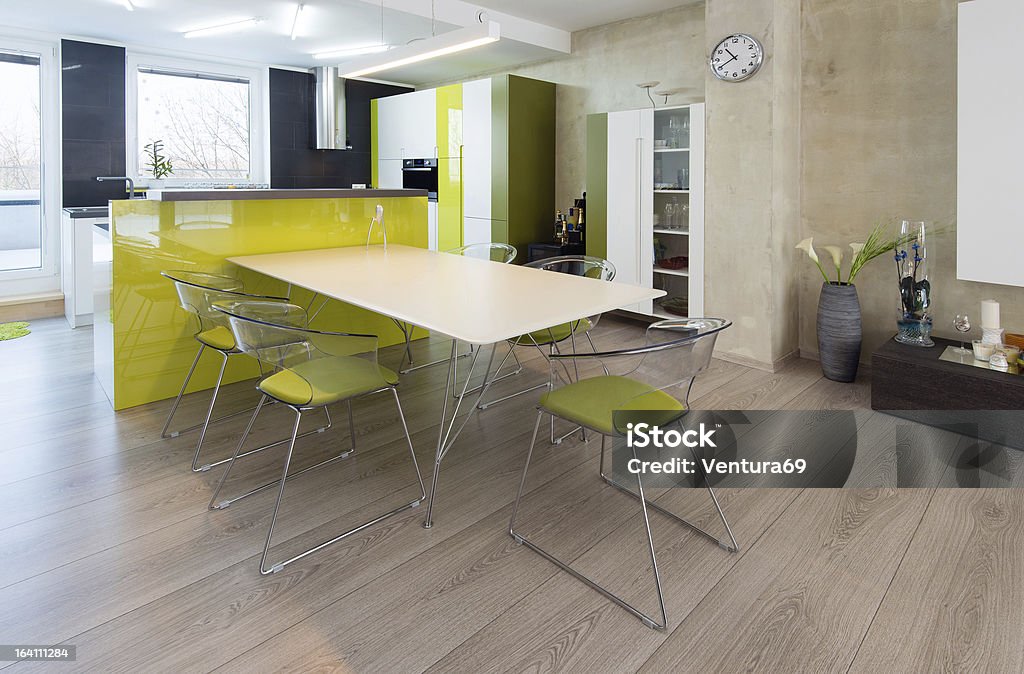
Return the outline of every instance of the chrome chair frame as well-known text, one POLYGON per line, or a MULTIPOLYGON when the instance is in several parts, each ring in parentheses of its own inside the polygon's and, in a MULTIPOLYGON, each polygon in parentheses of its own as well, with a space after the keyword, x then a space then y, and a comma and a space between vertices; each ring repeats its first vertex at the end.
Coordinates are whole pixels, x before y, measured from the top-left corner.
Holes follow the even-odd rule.
MULTIPOLYGON (((267 393, 263 394, 208 504, 208 510, 224 510, 237 501, 277 485, 278 491, 268 531, 260 559, 260 575, 268 575, 279 572, 289 565, 405 510, 418 507, 427 497, 426 491, 397 390, 397 385, 389 385, 384 387, 332 402, 344 402, 348 405, 350 430, 352 435, 353 449, 289 474, 290 466, 294 452, 296 440, 304 435, 298 434, 303 412, 320 408, 327 409, 327 405, 297 405, 276 399, 267 393), (353 400, 388 391, 393 394, 420 489, 419 498, 383 513, 287 559, 268 566, 267 562, 287 480, 315 469, 346 458, 354 452, 355 436, 351 404, 353 400), (295 419, 290 438, 277 444, 288 442, 288 448, 280 478, 252 489, 240 495, 218 502, 218 498, 237 459, 252 453, 241 450, 263 406, 269 399, 287 407, 295 412, 295 419)), ((232 316, 234 320, 248 321, 272 328, 277 327, 310 335, 371 338, 376 339, 376 335, 365 335, 280 326, 268 322, 234 313, 231 308, 218 305, 217 309, 232 316)))
MULTIPOLYGON (((560 354, 559 343, 567 341, 571 342, 573 354, 576 350, 576 330, 572 328, 568 336, 557 341, 552 334, 550 340, 540 344, 531 335, 524 335, 512 340, 507 340, 508 351, 491 377, 489 370, 485 374, 485 380, 479 387, 472 389, 470 393, 483 389, 485 394, 487 388, 497 382, 520 373, 523 367, 515 353, 516 346, 534 346, 550 364, 552 355, 560 354), (504 374, 500 374, 510 356, 516 360, 517 368, 513 371, 504 374), (547 355, 543 349, 544 345, 549 346, 547 355), (522 337, 529 337, 529 342, 524 341, 522 337)), ((591 256, 581 255, 567 255, 544 259, 524 265, 542 270, 554 266, 571 263, 590 264, 603 270, 601 280, 610 281, 615 278, 616 269, 610 261, 591 256)), ((483 402, 483 393, 477 405, 478 409, 483 410, 522 395, 546 388, 550 390, 553 386, 553 377, 548 382, 535 385, 511 394, 492 400, 483 402)), ((555 436, 553 417, 550 426, 550 440, 552 444, 559 444, 582 428, 577 427, 558 437, 555 436)), ((593 353, 598 352, 589 332, 595 325, 581 333, 586 337, 593 353)), ((563 366, 568 376, 568 370, 563 366)))
MULTIPOLYGON (((230 460, 229 457, 199 466, 199 459, 209 426, 249 413, 253 408, 244 409, 213 419, 213 413, 222 383, 229 357, 241 353, 238 349, 222 350, 199 341, 199 349, 177 394, 161 432, 161 438, 170 439, 197 430, 201 430, 193 457, 191 468, 192 472, 205 472, 230 460), (222 362, 205 417, 202 422, 183 429, 168 431, 189 383, 207 346, 222 356, 222 362)), ((176 284, 182 284, 196 289, 201 292, 208 292, 240 299, 286 302, 287 298, 265 295, 258 295, 244 292, 240 281, 232 277, 204 272, 171 270, 160 272, 162 276, 176 284), (234 290, 205 286, 187 279, 185 275, 200 274, 236 284, 234 290)), ((286 438, 281 440, 255 448, 242 455, 247 456, 288 442, 286 438)), ((326 408, 326 425, 305 433, 301 437, 317 433, 321 433, 332 427, 332 421, 326 408)), ((202 315, 196 306, 187 310, 197 318, 201 333, 202 325, 202 315)))
MULTIPOLYGON (((525 489, 526 482, 542 418, 546 414, 555 417, 553 413, 538 406, 538 412, 530 445, 511 514, 508 532, 517 544, 526 546, 638 618, 647 626, 659 630, 667 629, 668 620, 660 573, 649 518, 649 508, 654 509, 716 543, 727 552, 739 552, 739 546, 729 523, 695 449, 691 448, 691 452, 698 467, 713 505, 723 525, 728 541, 722 539, 699 526, 671 512, 648 499, 645 494, 641 476, 638 472, 636 491, 620 483, 605 473, 606 434, 597 428, 588 429, 601 435, 599 475, 603 482, 639 501, 660 612, 660 621, 634 606, 516 531, 515 522, 525 489)), ((648 346, 606 353, 553 355, 552 360, 583 358, 598 358, 615 355, 638 355, 668 350, 714 335, 732 325, 726 322, 716 330, 654 346, 648 346)), ((684 410, 677 421, 683 431, 682 418, 687 413, 690 392, 698 370, 692 375, 686 389, 684 410)), ((633 459, 638 458, 635 448, 631 448, 633 459)))

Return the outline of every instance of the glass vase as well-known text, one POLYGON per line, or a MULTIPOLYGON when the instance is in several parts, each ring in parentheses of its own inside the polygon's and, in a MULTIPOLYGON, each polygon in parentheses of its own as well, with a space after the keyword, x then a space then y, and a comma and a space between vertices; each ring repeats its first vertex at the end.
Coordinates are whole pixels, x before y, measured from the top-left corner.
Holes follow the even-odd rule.
POLYGON ((931 347, 935 345, 930 336, 932 331, 932 318, 930 313, 931 293, 927 262, 926 222, 917 222, 904 220, 901 225, 900 234, 894 253, 897 270, 899 297, 899 306, 897 318, 898 331, 895 340, 904 344, 922 347, 931 347))

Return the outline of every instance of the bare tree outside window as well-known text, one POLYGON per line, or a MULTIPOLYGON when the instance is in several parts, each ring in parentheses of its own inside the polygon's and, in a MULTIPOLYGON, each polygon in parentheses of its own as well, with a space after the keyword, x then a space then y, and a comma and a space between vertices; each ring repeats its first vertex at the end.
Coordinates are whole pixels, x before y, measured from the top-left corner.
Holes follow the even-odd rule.
POLYGON ((171 162, 174 168, 173 178, 209 179, 248 179, 250 175, 250 89, 247 81, 190 74, 175 74, 139 70, 138 75, 138 165, 140 175, 149 177, 143 147, 157 139, 163 142, 163 153, 171 162))

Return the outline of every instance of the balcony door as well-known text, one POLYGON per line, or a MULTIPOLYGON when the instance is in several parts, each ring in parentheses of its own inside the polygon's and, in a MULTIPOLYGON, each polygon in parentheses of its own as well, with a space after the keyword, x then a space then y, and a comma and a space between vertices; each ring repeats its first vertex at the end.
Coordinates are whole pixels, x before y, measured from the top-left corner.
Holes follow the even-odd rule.
POLYGON ((0 108, 0 297, 33 294, 57 290, 60 281, 56 278, 59 220, 52 175, 48 184, 47 168, 58 171, 55 159, 57 106, 52 68, 54 60, 53 46, 4 39, 0 35, 0 91, 4 92, 4 101, 0 108))

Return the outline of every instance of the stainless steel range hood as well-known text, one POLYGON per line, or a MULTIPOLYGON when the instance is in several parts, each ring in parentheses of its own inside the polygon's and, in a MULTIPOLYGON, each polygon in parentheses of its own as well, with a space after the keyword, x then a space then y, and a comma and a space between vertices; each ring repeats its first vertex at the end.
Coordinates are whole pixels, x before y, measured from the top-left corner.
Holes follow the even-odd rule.
POLYGON ((333 66, 320 66, 312 70, 315 76, 316 138, 316 149, 346 150, 350 148, 347 143, 345 80, 338 76, 338 68, 333 66))

